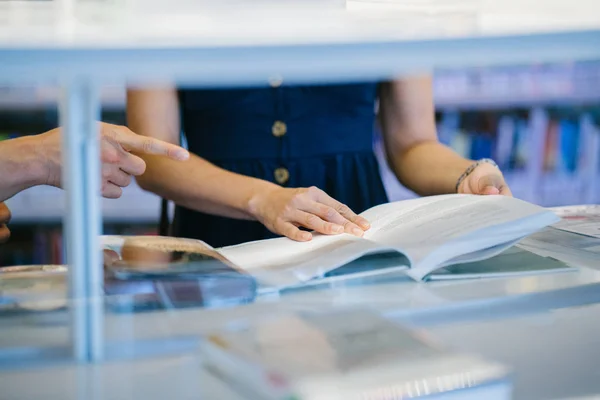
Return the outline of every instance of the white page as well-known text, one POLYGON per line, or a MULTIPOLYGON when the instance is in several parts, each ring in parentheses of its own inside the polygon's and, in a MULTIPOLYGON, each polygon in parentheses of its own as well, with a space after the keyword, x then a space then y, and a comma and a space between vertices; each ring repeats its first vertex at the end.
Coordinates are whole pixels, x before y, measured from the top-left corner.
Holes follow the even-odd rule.
MULTIPOLYGON (((221 249, 221 254, 234 263, 252 274, 262 286, 291 287, 323 275, 331 270, 342 266, 364 255, 377 252, 382 250, 381 246, 373 242, 349 235, 344 234, 336 236, 315 235, 311 242, 297 242, 284 238, 280 238, 263 241, 259 241, 221 249)), ((406 268, 406 264, 398 267, 406 268)))
POLYGON ((434 249, 447 242, 483 228, 508 223, 543 213, 549 213, 539 207, 516 199, 502 196, 485 196, 447 195, 429 198, 427 202, 418 203, 411 200, 406 202, 385 204, 367 211, 362 215, 369 220, 373 221, 373 227, 364 237, 368 239, 395 248, 402 249, 409 253, 414 262, 418 261, 431 251, 421 251, 434 249))
POLYGON ((411 260, 411 271, 407 274, 416 279, 421 279, 448 260, 504 243, 508 243, 534 232, 559 220, 553 213, 535 205, 513 198, 501 196, 444 195, 429 198, 427 202, 421 203, 411 200, 405 204, 391 203, 376 207, 364 213, 365 218, 374 221, 372 230, 364 236, 384 246, 402 250, 411 260))
POLYGON ((346 234, 328 236, 313 233, 313 239, 308 242, 298 242, 284 237, 272 239, 243 243, 238 245, 219 248, 219 252, 234 263, 253 273, 258 270, 264 270, 276 268, 290 264, 296 263, 297 264, 326 254, 337 248, 342 247, 360 240, 359 238, 346 234))

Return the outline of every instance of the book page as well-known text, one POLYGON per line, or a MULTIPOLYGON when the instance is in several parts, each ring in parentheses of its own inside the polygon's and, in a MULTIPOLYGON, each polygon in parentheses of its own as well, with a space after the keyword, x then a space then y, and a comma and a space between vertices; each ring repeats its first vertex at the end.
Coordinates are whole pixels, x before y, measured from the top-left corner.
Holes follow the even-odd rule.
POLYGON ((362 239, 347 234, 327 236, 313 233, 313 239, 308 242, 297 242, 284 237, 245 243, 237 245, 225 247, 218 250, 221 254, 234 263, 240 266, 247 271, 253 272, 260 269, 264 270, 278 268, 290 264, 297 264, 328 253, 335 249, 355 242, 362 239))
POLYGON ((373 227, 364 237, 379 244, 401 250, 412 260, 412 270, 419 268, 424 261, 429 261, 427 268, 432 268, 452 258, 523 237, 556 221, 557 217, 552 213, 538 206, 513 198, 498 196, 445 195, 427 198, 424 202, 419 199, 379 206, 365 212, 363 216, 372 221, 373 227))
POLYGON ((374 242, 345 234, 335 236, 317 235, 309 242, 296 242, 286 238, 282 238, 253 242, 220 249, 221 254, 234 263, 252 274, 262 286, 279 287, 292 287, 317 277, 321 277, 330 271, 357 259, 366 254, 376 253, 384 250, 374 242))

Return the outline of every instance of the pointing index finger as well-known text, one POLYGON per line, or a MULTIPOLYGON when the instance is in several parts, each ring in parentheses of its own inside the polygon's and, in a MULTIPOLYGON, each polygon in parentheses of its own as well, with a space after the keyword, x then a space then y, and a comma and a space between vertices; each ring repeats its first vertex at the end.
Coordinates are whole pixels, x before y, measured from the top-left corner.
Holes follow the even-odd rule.
POLYGON ((131 131, 123 129, 114 130, 113 138, 128 151, 133 151, 148 154, 165 156, 175 160, 183 161, 189 158, 189 152, 181 147, 173 144, 149 137, 138 135, 131 131))

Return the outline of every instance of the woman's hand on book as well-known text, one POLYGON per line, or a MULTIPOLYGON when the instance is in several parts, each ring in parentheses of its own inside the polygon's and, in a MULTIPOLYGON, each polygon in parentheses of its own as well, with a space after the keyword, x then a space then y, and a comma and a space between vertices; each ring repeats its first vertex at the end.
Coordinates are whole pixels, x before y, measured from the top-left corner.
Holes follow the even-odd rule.
POLYGON ((10 231, 7 226, 11 219, 11 215, 10 211, 3 201, 0 204, 0 243, 4 243, 9 239, 10 235, 10 231))
POLYGON ((297 241, 310 241, 313 235, 309 232, 303 231, 298 228, 303 227, 319 233, 330 235, 334 234, 347 233, 361 237, 370 226, 368 221, 354 213, 350 208, 330 197, 323 191, 315 187, 307 188, 286 188, 276 187, 257 194, 250 202, 249 208, 252 215, 274 233, 280 234, 297 241))
POLYGON ((487 163, 482 163, 473 170, 463 181, 459 187, 458 192, 464 194, 491 195, 501 195, 512 196, 511 190, 505 181, 502 172, 496 167, 487 163))

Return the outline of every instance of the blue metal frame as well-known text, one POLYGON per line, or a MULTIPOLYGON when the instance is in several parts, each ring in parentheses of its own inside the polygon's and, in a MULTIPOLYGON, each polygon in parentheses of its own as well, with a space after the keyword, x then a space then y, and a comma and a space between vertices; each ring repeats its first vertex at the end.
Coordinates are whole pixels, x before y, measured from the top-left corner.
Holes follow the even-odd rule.
POLYGON ((395 38, 338 43, 299 44, 293 45, 215 47, 198 45, 194 47, 172 46, 133 48, 116 47, 76 48, 16 48, 0 43, 0 84, 56 84, 57 76, 66 79, 73 76, 90 76, 97 82, 129 85, 168 82, 183 86, 268 85, 268 79, 277 75, 289 83, 375 80, 389 78, 397 75, 437 68, 449 68, 575 61, 600 60, 600 29, 596 30, 491 37, 487 36, 462 38, 422 40, 404 40, 395 38))
POLYGON ((101 233, 100 180, 100 155, 98 129, 98 121, 100 113, 99 98, 90 80, 72 81, 66 84, 64 95, 60 105, 60 117, 63 128, 63 181, 67 197, 67 211, 64 221, 66 236, 67 261, 69 265, 69 287, 71 302, 71 332, 74 358, 79 362, 102 361, 104 348, 103 339, 104 332, 103 321, 103 272, 101 254, 98 244, 98 238, 101 233))

